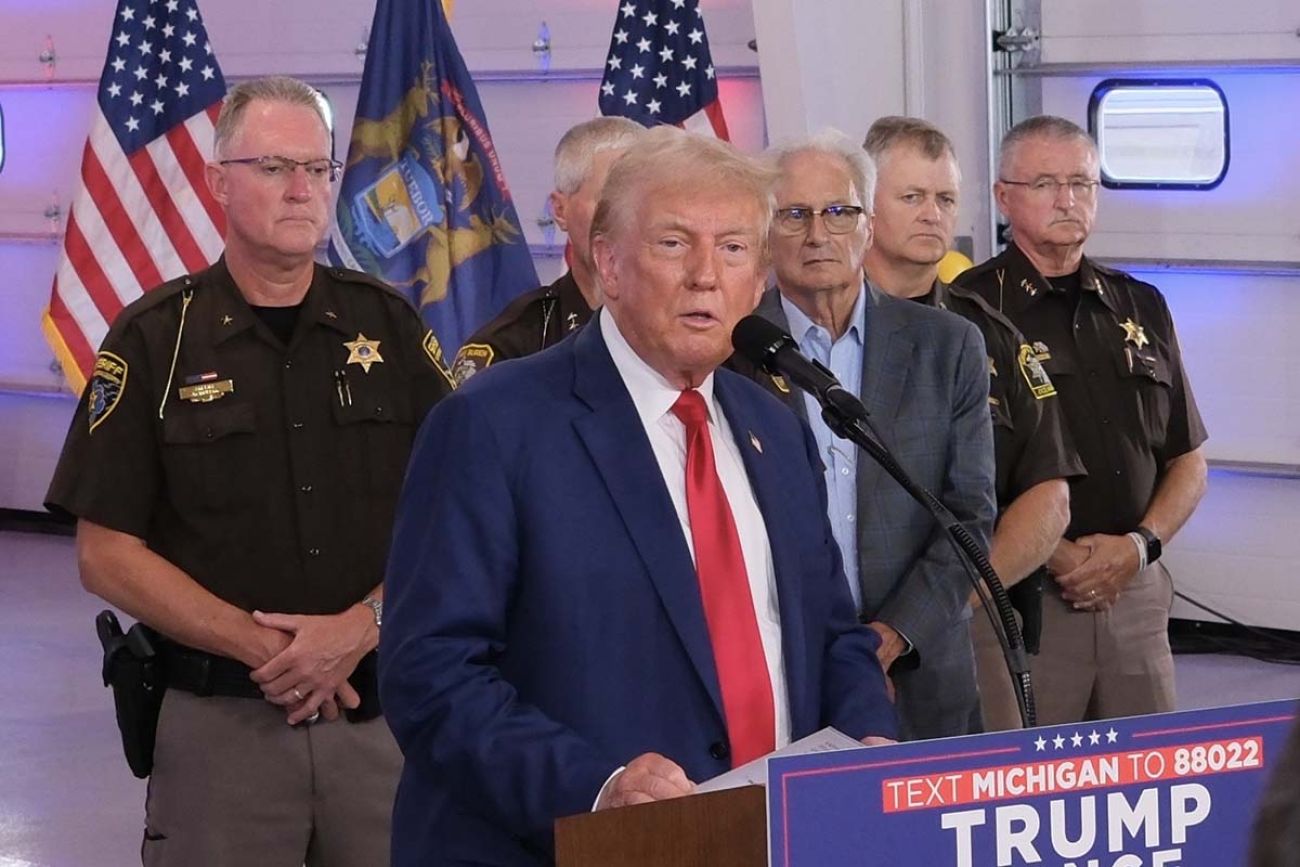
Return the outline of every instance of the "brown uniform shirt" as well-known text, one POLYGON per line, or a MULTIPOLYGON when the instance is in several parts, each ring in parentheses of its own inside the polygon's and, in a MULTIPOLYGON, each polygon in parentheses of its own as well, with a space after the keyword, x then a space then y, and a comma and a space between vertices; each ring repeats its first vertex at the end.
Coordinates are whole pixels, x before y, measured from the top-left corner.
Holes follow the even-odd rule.
POLYGON ((980 295, 1021 330, 1055 384, 1071 436, 1089 474, 1071 483, 1071 522, 1066 534, 1071 539, 1094 533, 1120 534, 1132 531, 1144 516, 1167 462, 1198 447, 1207 436, 1184 369, 1171 315, 1162 294, 1153 286, 1084 258, 1073 289, 1069 278, 1045 279, 1013 243, 1001 255, 960 275, 955 283, 980 295))
POLYGON ((930 293, 916 300, 956 313, 976 325, 984 338, 989 361, 990 386, 989 405, 993 422, 996 472, 996 494, 1000 512, 1020 495, 1035 485, 1051 479, 1069 479, 1086 473, 1062 420, 1056 391, 1052 381, 1030 346, 1011 322, 972 292, 937 282, 930 293))
POLYGON ((593 312, 569 271, 555 282, 519 296, 496 317, 473 334, 460 349, 452 366, 453 376, 458 385, 480 371, 499 361, 528 356, 558 343, 590 320, 593 312))
POLYGON ((102 345, 94 373, 76 412, 45 505, 145 540, 149 547, 222 599, 244 609, 298 613, 335 613, 355 603, 382 580, 394 511, 414 433, 427 410, 453 387, 436 341, 404 298, 367 274, 317 266, 289 345, 282 344, 256 316, 234 283, 223 260, 207 270, 163 285, 123 309, 102 345))

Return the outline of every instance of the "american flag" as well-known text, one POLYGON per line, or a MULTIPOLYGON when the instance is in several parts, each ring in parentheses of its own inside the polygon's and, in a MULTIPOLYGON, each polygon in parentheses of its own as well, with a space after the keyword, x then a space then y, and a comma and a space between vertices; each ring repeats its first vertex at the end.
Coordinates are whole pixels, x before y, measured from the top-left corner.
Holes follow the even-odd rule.
POLYGON ((226 221, 204 182, 204 165, 210 154, 214 123, 226 88, 194 0, 119 0, 97 98, 97 109, 83 154, 79 189, 73 201, 43 329, 72 387, 80 392, 93 366, 95 352, 119 311, 145 291, 175 277, 204 268, 220 257, 226 221))
POLYGON ((717 83, 698 0, 625 0, 618 10, 598 102, 602 115, 622 115, 645 125, 672 124, 693 128, 706 124, 718 138, 729 138, 718 95, 717 83))

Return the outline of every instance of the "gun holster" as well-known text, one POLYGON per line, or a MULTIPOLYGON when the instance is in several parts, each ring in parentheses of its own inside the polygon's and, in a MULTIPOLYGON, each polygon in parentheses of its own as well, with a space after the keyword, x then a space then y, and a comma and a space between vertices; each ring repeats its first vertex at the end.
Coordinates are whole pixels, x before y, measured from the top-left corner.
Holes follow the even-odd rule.
POLYGON ((117 724, 121 735, 125 757, 133 774, 142 779, 149 776, 152 769, 157 725, 166 684, 157 650, 160 639, 158 633, 141 623, 136 623, 124 634, 114 613, 105 609, 96 618, 96 630, 104 651, 102 674, 104 684, 113 691, 117 724))
POLYGON ((1023 580, 1009 589, 1008 593, 1011 604, 1022 617, 1022 635, 1026 652, 1030 654, 1037 654, 1040 648, 1043 622, 1042 612, 1044 588, 1044 583, 1049 577, 1045 567, 1041 567, 1023 580))

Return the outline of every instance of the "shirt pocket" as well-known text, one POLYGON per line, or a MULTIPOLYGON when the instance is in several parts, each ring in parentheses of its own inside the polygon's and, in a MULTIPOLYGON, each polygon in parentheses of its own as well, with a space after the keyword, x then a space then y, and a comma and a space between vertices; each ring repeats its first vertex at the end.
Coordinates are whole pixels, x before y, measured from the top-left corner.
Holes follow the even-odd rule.
POLYGON ((1138 415, 1145 440, 1156 451, 1163 446, 1170 411, 1173 386, 1172 365, 1157 346, 1138 348, 1125 343, 1113 356, 1118 376, 1130 393, 1134 410, 1138 415))
POLYGON ((257 419, 253 405, 246 403, 218 403, 171 406, 163 420, 163 459, 174 503, 189 505, 199 511, 221 511, 256 499, 257 483, 249 474, 257 461, 256 447, 257 419))
POLYGON ((396 378, 371 376, 350 376, 341 387, 343 396, 332 401, 332 416, 336 430, 337 460, 347 461, 347 471, 342 473, 345 486, 395 500, 403 478, 414 434, 413 404, 409 386, 403 388, 396 378))

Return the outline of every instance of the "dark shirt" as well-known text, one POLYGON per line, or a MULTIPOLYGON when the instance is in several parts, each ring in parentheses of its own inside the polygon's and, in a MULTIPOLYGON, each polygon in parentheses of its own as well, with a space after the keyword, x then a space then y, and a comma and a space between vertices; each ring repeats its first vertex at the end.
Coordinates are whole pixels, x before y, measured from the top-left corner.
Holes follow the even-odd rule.
POLYGON ((1132 531, 1144 516, 1168 461, 1198 448, 1207 436, 1184 369, 1171 315, 1162 294, 1153 286, 1084 258, 1078 276, 1079 290, 1071 291, 1069 278, 1048 281, 1013 243, 999 256, 958 276, 956 285, 976 292, 1014 323, 1028 339, 1056 387, 1068 428, 1089 475, 1071 482, 1071 521, 1066 538, 1096 533, 1118 534, 1132 531))
POLYGON ((318 266, 287 347, 253 314, 222 261, 205 271, 164 284, 123 309, 103 343, 92 378, 74 417, 45 505, 138 538, 217 596, 243 609, 298 613, 335 613, 357 602, 382 580, 394 509, 415 430, 429 408, 452 388, 436 342, 405 299, 366 274, 318 266))
POLYGON ((460 349, 452 366, 453 376, 458 386, 478 372, 501 360, 525 357, 556 344, 588 322, 594 313, 569 271, 555 282, 519 296, 492 320, 475 332, 460 349))
POLYGON ((1086 474, 1063 423, 1054 385, 1033 350, 1011 322, 973 293, 937 281, 931 292, 914 300, 955 313, 976 325, 984 337, 989 364, 990 382, 989 406, 994 428, 997 503, 1000 512, 1019 496, 1035 485, 1053 479, 1067 479, 1086 474))

